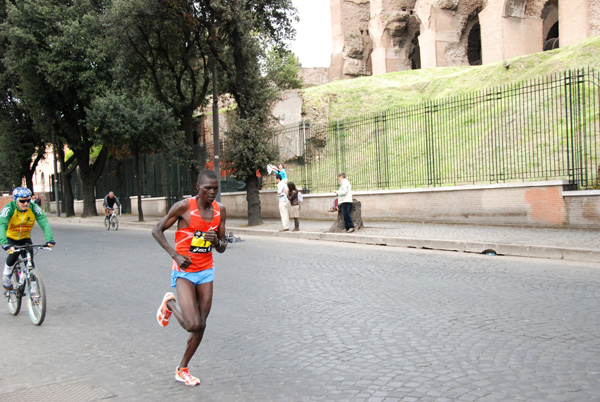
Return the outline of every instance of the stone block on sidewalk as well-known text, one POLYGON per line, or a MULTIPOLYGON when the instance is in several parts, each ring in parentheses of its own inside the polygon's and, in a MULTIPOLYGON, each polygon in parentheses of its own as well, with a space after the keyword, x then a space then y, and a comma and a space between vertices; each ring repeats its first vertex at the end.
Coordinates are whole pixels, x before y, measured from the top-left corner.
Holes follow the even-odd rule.
MULTIPOLYGON (((361 202, 355 199, 353 200, 350 212, 352 220, 355 226, 356 230, 358 230, 364 227, 362 219, 361 202)), ((328 232, 333 233, 345 232, 345 227, 343 215, 341 210, 340 205, 338 205, 337 218, 336 222, 331 226, 328 232)))

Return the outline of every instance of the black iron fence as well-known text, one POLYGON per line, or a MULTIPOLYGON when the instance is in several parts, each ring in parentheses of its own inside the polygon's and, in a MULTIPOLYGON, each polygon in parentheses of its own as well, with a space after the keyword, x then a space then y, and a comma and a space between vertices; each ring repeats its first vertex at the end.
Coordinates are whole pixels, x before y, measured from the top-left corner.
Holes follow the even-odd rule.
MULTIPOLYGON (((568 180, 576 189, 599 188, 600 150, 600 80, 598 72, 592 69, 581 69, 476 93, 319 125, 306 121, 287 126, 280 131, 276 139, 289 179, 308 192, 328 192, 337 188, 337 173, 345 172, 356 190, 391 189, 558 179, 568 180)), ((141 156, 142 195, 150 197, 168 196, 169 205, 194 191, 195 179, 187 168, 162 154, 141 156)), ((136 195, 134 159, 109 161, 96 186, 96 197, 100 198, 113 190, 123 202, 125 212, 131 212, 130 197, 136 195)), ((228 176, 228 170, 222 168, 221 188, 223 192, 243 190, 244 184, 228 176)), ((205 146, 199 146, 196 151, 197 159, 203 167, 207 157, 205 146)), ((82 199, 80 181, 75 177, 72 182, 75 198, 82 199)), ((271 176, 263 179, 263 188, 275 188, 275 182, 271 176)), ((227 151, 222 149, 225 165, 227 151)))
POLYGON ((307 121, 284 127, 276 140, 290 180, 312 192, 326 192, 337 188, 337 173, 345 172, 356 190, 390 189, 557 179, 569 180, 574 187, 581 189, 597 188, 600 150, 600 81, 598 73, 592 69, 570 71, 526 82, 490 89, 479 93, 455 97, 316 126, 307 121))
MULTIPOLYGON (((182 199, 184 195, 192 195, 196 194, 195 185, 197 179, 189 168, 162 153, 140 155, 140 161, 141 193, 143 197, 167 197, 169 206, 175 202, 182 199)), ((124 159, 107 161, 103 173, 96 183, 96 198, 103 198, 109 191, 113 191, 122 203, 123 212, 131 213, 131 205, 130 196, 137 196, 136 180, 135 159, 133 157, 124 159)), ((81 179, 74 173, 71 182, 75 199, 83 199, 81 179)), ((206 164, 206 146, 198 145, 195 151, 195 157, 201 167, 206 164)))

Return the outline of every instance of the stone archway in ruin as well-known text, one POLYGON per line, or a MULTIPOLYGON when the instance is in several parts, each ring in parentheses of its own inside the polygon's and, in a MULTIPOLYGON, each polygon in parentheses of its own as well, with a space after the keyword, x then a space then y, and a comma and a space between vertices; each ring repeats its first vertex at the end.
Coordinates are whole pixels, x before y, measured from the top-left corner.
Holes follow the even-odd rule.
POLYGON ((543 21, 543 36, 544 40, 543 51, 555 49, 559 47, 559 27, 558 0, 553 1, 547 1, 542 11, 541 17, 543 21))
POLYGON ((420 33, 418 30, 411 41, 412 47, 409 54, 409 58, 411 65, 411 69, 421 69, 421 58, 419 42, 419 37, 420 33))
POLYGON ((523 55, 542 52, 544 42, 544 21, 541 15, 547 0, 488 0, 487 4, 479 15, 481 27, 482 55, 482 63, 486 64, 504 60, 523 55))
POLYGON ((395 71, 409 70, 416 65, 420 66, 420 50, 414 40, 419 35, 420 23, 414 12, 415 0, 401 0, 392 2, 388 0, 371 0, 369 29, 373 44, 372 62, 374 74, 378 74, 395 71))
POLYGON ((467 47, 467 56, 469 65, 482 65, 481 33, 480 25, 478 17, 475 22, 471 26, 468 34, 467 47))

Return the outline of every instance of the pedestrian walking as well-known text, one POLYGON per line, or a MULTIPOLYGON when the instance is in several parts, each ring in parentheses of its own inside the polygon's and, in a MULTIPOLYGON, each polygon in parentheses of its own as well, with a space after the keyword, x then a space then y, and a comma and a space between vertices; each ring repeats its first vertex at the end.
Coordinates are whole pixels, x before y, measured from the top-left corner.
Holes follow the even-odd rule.
POLYGON ((299 214, 300 206, 299 193, 294 183, 292 182, 288 182, 288 194, 287 196, 290 203, 290 210, 289 217, 294 220, 294 227, 293 231, 299 231, 299 214))
POLYGON ((188 364, 202 341, 208 316, 211 310, 213 294, 214 266, 212 250, 222 253, 226 250, 227 242, 225 238, 226 208, 215 200, 219 187, 218 178, 212 170, 204 170, 199 173, 196 187, 199 195, 178 202, 173 205, 166 216, 161 219, 152 231, 153 236, 173 260, 171 286, 177 289, 177 302, 174 294, 170 292, 166 293, 157 312, 157 319, 160 326, 167 327, 172 313, 179 323, 189 334, 184 354, 175 372, 175 379, 188 385, 200 385, 200 380, 189 373, 188 364), (177 222, 177 230, 175 234, 175 249, 170 245, 163 233, 177 222))
POLYGON ((353 200, 352 195, 352 190, 351 185, 349 181, 346 177, 345 173, 340 173, 338 176, 338 181, 340 185, 338 190, 334 191, 338 196, 338 206, 341 210, 343 215, 345 227, 346 232, 351 233, 355 231, 355 227, 353 222, 351 216, 350 212, 353 200))
POLYGON ((289 191, 287 183, 283 181, 280 174, 276 174, 277 188, 277 192, 279 204, 280 215, 282 223, 282 227, 281 232, 285 231, 289 231, 289 205, 288 195, 289 191))

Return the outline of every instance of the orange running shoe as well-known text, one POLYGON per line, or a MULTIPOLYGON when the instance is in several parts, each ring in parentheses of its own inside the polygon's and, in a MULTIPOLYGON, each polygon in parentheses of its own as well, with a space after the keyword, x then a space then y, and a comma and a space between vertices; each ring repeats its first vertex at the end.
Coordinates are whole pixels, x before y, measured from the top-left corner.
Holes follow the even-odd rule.
POLYGON ((169 324, 169 320, 172 313, 167 307, 167 302, 170 300, 175 300, 174 294, 168 291, 164 296, 161 304, 157 312, 157 319, 158 323, 161 327, 165 327, 169 324))
POLYGON ((187 367, 183 368, 177 367, 176 370, 175 377, 176 381, 183 382, 187 385, 195 386, 200 384, 200 380, 196 377, 192 376, 189 372, 189 370, 187 367))

